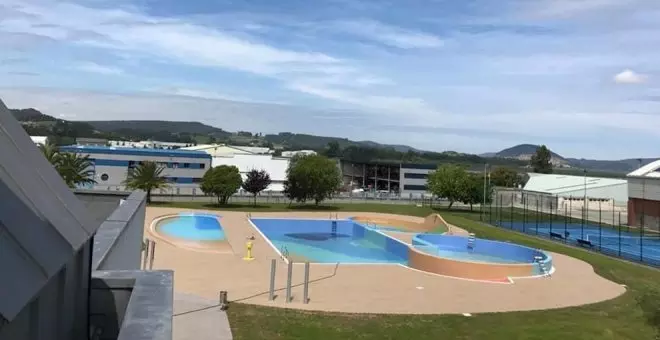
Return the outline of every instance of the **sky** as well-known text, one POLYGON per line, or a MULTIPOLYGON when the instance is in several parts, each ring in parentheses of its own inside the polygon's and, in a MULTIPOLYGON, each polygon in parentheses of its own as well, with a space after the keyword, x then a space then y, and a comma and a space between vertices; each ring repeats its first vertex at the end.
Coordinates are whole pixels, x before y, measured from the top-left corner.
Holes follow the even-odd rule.
POLYGON ((426 150, 476 153, 491 152, 522 143, 543 144, 565 157, 611 159, 660 156, 660 0, 319 0, 311 1, 295 0, 74 0, 0 0, 0 98, 11 108, 34 107, 49 115, 72 120, 115 120, 124 119, 198 121, 230 131, 243 130, 262 133, 295 132, 407 145, 426 150))

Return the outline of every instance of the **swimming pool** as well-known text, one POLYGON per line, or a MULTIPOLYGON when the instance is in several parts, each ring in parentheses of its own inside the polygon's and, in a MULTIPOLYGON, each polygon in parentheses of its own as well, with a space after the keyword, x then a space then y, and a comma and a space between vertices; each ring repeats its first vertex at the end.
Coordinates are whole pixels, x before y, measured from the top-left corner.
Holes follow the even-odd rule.
POLYGON ((544 274, 552 269, 552 257, 543 251, 512 243, 474 238, 471 242, 468 237, 431 234, 418 234, 413 239, 413 247, 419 251, 436 257, 469 263, 484 264, 491 265, 485 268, 491 269, 498 268, 498 273, 510 271, 506 276, 532 276, 544 274))
POLYGON ((160 233, 166 236, 187 241, 218 241, 225 240, 225 234, 218 219, 218 216, 210 214, 181 213, 177 215, 166 217, 159 221, 156 226, 156 230, 160 233))
POLYGON ((406 264, 408 257, 408 245, 390 238, 376 231, 368 229, 350 220, 281 219, 253 218, 252 222, 259 231, 284 255, 298 261, 307 261, 319 263, 351 263, 374 264, 406 264))

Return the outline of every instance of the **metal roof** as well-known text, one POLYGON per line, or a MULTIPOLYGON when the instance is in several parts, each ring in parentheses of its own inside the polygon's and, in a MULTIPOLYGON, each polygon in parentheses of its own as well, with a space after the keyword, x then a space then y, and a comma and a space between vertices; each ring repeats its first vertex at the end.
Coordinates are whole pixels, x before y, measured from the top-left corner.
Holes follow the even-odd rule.
POLYGON ((202 151, 184 150, 157 149, 145 148, 117 147, 91 146, 73 145, 71 146, 63 146, 59 148, 61 151, 77 153, 100 154, 134 155, 143 156, 175 157, 196 158, 200 158, 211 159, 210 155, 202 151))
POLYGON ((629 177, 641 177, 660 178, 660 160, 657 160, 641 167, 630 173, 626 175, 629 177))
MULTIPOLYGON (((579 190, 583 190, 585 187, 585 176, 576 176, 556 174, 545 174, 529 173, 530 178, 524 187, 524 191, 544 192, 542 193, 559 194, 579 190)), ((602 187, 618 185, 627 185, 627 181, 624 179, 602 178, 596 177, 586 177, 586 186, 587 190, 602 187)))
POLYGON ((0 101, 0 196, 2 200, 0 207, 0 273, 0 316, 10 322, 31 301, 64 264, 70 261, 82 245, 86 243, 99 226, 88 213, 83 203, 79 201, 65 184, 53 167, 44 157, 21 126, 13 117, 2 101, 0 101))

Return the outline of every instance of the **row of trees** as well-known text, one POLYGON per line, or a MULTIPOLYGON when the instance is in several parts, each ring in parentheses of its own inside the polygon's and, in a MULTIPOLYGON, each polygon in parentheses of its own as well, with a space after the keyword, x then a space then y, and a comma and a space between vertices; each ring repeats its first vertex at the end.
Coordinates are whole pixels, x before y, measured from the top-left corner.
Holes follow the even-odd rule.
MULTIPOLYGON (((323 156, 317 155, 309 155, 293 157, 287 169, 287 179, 284 184, 286 196, 292 201, 304 203, 311 200, 318 204, 333 194, 339 188, 341 180, 339 170, 335 162, 323 156)), ((222 165, 207 170, 200 183, 200 188, 205 194, 216 197, 218 204, 227 204, 229 198, 241 188, 254 196, 254 205, 258 194, 267 189, 272 182, 269 174, 264 170, 253 169, 247 173, 245 181, 243 181, 238 168, 234 166, 222 165)), ((73 153, 60 153, 55 146, 48 144, 40 148, 47 160, 52 164, 70 188, 82 185, 97 183, 94 179, 93 163, 88 157, 73 153)), ((127 178, 123 183, 127 188, 141 190, 147 192, 147 201, 151 203, 151 194, 153 190, 167 188, 170 184, 163 174, 164 168, 159 166, 154 162, 143 162, 135 168, 130 169, 127 178)))

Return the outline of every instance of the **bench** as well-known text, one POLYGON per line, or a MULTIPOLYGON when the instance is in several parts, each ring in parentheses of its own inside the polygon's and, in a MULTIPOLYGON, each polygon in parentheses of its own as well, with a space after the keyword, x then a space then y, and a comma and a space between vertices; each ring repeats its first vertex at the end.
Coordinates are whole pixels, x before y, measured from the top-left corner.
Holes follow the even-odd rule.
POLYGON ((553 238, 564 239, 564 236, 561 234, 553 232, 550 232, 550 238, 553 238))
POLYGON ((583 246, 593 247, 593 245, 590 241, 582 239, 578 239, 576 240, 578 245, 583 246))

